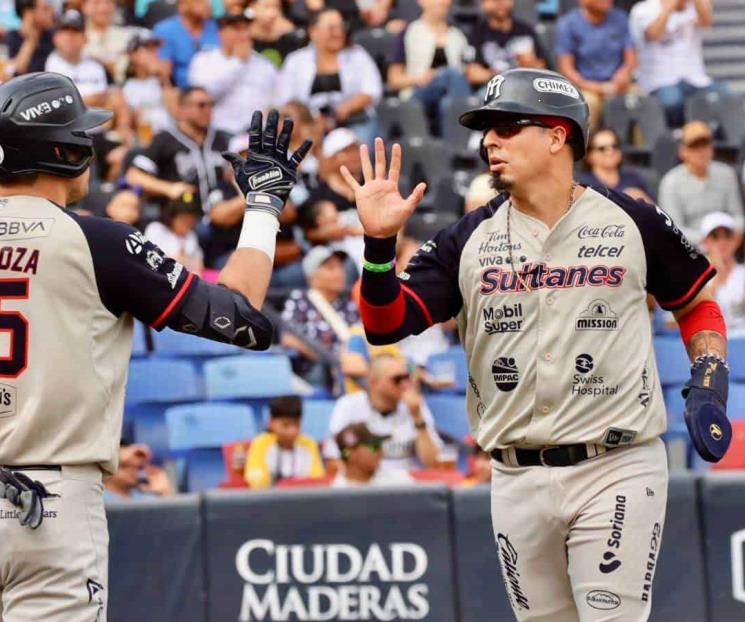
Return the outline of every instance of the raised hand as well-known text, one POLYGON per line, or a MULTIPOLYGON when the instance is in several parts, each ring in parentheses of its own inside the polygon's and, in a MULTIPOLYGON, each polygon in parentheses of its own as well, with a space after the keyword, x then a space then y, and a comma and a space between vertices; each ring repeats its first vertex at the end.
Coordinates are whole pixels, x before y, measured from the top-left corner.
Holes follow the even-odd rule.
POLYGON ((378 238, 385 238, 393 236, 399 232, 422 199, 426 189, 426 183, 419 183, 405 200, 401 195, 398 188, 402 156, 400 144, 394 144, 392 148, 390 168, 386 178, 386 165, 385 146, 383 140, 378 137, 375 141, 375 164, 373 169, 366 144, 360 147, 360 154, 364 183, 360 185, 347 168, 343 165, 340 170, 343 177, 354 193, 358 214, 366 235, 378 238))
POLYGON ((285 119, 281 130, 278 135, 279 114, 277 110, 270 110, 265 127, 262 131, 262 113, 258 111, 254 112, 249 130, 249 153, 246 160, 234 153, 225 152, 221 155, 233 166, 236 181, 245 198, 248 208, 267 211, 278 217, 297 179, 297 167, 311 148, 313 141, 305 141, 288 159, 288 149, 294 124, 291 119, 285 119))

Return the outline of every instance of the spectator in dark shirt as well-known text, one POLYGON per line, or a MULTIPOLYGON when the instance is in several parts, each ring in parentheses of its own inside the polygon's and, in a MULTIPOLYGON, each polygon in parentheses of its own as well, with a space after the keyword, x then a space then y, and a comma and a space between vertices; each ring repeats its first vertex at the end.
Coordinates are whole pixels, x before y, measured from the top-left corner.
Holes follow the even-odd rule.
POLYGON ((431 118, 438 119, 439 127, 432 128, 437 134, 444 125, 444 119, 449 103, 449 98, 470 95, 471 90, 464 74, 465 67, 464 62, 470 53, 469 43, 462 31, 448 23, 447 18, 452 0, 418 0, 422 10, 422 17, 410 23, 399 36, 388 68, 387 83, 392 90, 399 91, 402 98, 415 97, 423 103, 431 118))
POLYGON ((643 178, 635 171, 623 167, 623 157, 618 136, 612 129, 601 129, 592 136, 585 160, 587 170, 577 175, 578 182, 585 185, 605 186, 616 191, 623 192, 636 199, 642 199, 650 203, 654 203, 653 194, 647 186, 643 178))
MULTIPOLYGON (((331 353, 338 354, 342 343, 348 338, 350 327, 359 322, 359 313, 356 305, 346 291, 347 286, 344 265, 345 253, 322 246, 316 246, 307 253, 302 263, 304 272, 310 288, 306 290, 294 290, 286 301, 281 318, 302 333, 328 349, 331 353)), ((288 332, 283 332, 281 339, 281 344, 296 351, 292 361, 295 372, 307 380, 316 383, 323 382, 323 370, 317 363, 318 355, 298 337, 288 332)))
POLYGON ((466 73, 470 83, 480 87, 495 75, 516 67, 535 68, 546 68, 546 53, 542 48, 532 26, 512 17, 514 0, 481 0, 481 9, 482 13, 474 27, 470 41, 475 51, 474 61, 468 64, 466 73))
POLYGON ((179 99, 179 123, 174 127, 168 128, 156 134, 152 142, 142 153, 135 156, 126 174, 128 184, 141 186, 146 192, 163 202, 167 199, 175 199, 188 192, 196 192, 204 209, 208 210, 211 191, 217 188, 224 175, 224 162, 220 154, 228 147, 229 135, 212 127, 212 100, 203 88, 193 87, 183 90, 179 99))
POLYGON ((628 15, 621 10, 613 7, 613 0, 581 0, 580 7, 569 12, 558 21, 556 35, 556 52, 560 72, 569 78, 583 90, 590 108, 591 124, 593 128, 599 127, 605 102, 615 95, 626 93, 631 85, 637 57, 630 34, 628 15))
POLYGON ((212 9, 208 0, 178 0, 178 14, 165 19, 155 25, 153 30, 155 35, 164 41, 160 51, 160 57, 171 62, 173 79, 174 84, 180 88, 188 87, 188 67, 194 55, 199 51, 209 50, 220 46, 220 42, 217 23, 211 17, 212 9))
POLYGON ((10 74, 18 75, 30 72, 44 71, 46 59, 54 49, 52 38, 52 27, 55 19, 53 7, 49 4, 48 0, 16 0, 16 11, 21 20, 21 25, 19 29, 8 32, 5 38, 10 60, 10 74))

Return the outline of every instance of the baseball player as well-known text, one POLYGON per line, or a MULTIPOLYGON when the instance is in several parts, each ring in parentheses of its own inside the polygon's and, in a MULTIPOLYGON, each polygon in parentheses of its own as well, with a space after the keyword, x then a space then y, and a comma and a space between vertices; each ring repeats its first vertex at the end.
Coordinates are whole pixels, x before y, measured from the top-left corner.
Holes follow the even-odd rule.
POLYGON ((573 164, 585 154, 588 130, 588 107, 579 89, 562 75, 542 70, 515 69, 495 77, 488 83, 483 106, 460 116, 462 125, 483 132, 482 150, 499 196, 427 241, 398 278, 394 270, 395 238, 425 192, 422 183, 404 200, 397 190, 402 150, 394 144, 388 176, 383 140, 376 140, 374 166, 362 146, 363 184, 342 171, 353 190, 366 235, 361 310, 369 341, 375 344, 393 342, 455 315, 469 364, 468 414, 476 440, 493 458, 492 517, 505 585, 517 620, 554 622, 645 621, 649 615, 652 583, 664 522, 668 476, 662 434, 666 427, 666 415, 653 350, 653 339, 645 299, 650 292, 662 307, 674 311, 692 362, 691 379, 686 388, 686 417, 694 446, 707 461, 720 460, 732 435, 725 413, 727 396, 726 331, 720 310, 705 286, 716 272, 659 208, 604 189, 578 186, 573 180, 573 164))
POLYGON ((233 154, 223 154, 234 168, 236 180, 246 196, 244 227, 236 250, 220 275, 220 285, 206 284, 126 224, 67 212, 64 207, 86 195, 93 152, 89 131, 110 119, 110 112, 86 107, 72 80, 56 73, 32 73, 0 85, 0 333, 0 587, 0 621, 99 622, 106 620, 107 552, 108 536, 102 496, 102 476, 115 472, 134 317, 159 330, 165 327, 257 350, 269 347, 273 328, 260 310, 270 277, 279 214, 296 178, 296 167, 311 146, 305 143, 288 159, 286 152, 293 126, 286 122, 277 137, 278 113, 272 110, 262 131, 262 114, 255 113, 250 130, 250 156, 247 161, 233 154))

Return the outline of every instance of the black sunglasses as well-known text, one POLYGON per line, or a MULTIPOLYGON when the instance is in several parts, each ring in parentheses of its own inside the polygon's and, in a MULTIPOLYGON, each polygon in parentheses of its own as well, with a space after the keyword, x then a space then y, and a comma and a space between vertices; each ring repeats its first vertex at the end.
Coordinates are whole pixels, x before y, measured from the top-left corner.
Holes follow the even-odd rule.
POLYGON ((539 121, 531 119, 520 119, 518 120, 492 126, 489 127, 487 131, 494 130, 498 137, 505 139, 513 137, 520 133, 523 128, 531 126, 539 127, 547 129, 552 129, 552 126, 551 126, 539 121))
POLYGON ((399 375, 395 375, 390 378, 393 383, 398 385, 407 380, 410 380, 410 375, 408 374, 397 374, 399 375))
POLYGON ((192 105, 200 109, 211 108, 215 105, 212 101, 193 101, 192 105))

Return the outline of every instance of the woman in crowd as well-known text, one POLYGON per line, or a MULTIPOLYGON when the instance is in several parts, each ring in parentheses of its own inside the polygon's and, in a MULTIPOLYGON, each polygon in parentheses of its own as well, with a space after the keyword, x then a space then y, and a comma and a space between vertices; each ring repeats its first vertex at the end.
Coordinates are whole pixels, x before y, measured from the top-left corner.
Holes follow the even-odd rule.
POLYGON ((449 24, 447 19, 452 0, 418 0, 422 10, 420 18, 414 21, 400 34, 391 59, 387 77, 388 86, 395 91, 399 91, 402 98, 416 97, 423 103, 431 117, 439 119, 439 130, 444 126, 444 116, 449 104, 449 98, 471 95, 471 90, 464 73, 464 60, 469 53, 470 47, 468 40, 461 30, 449 24))
POLYGON ((649 190, 643 178, 636 172, 623 166, 623 157, 618 136, 612 129, 599 129, 591 138, 585 160, 586 171, 578 174, 577 179, 579 183, 586 185, 605 186, 613 190, 625 193, 635 199, 642 199, 650 203, 654 203, 653 193, 649 190))
POLYGON ((358 45, 348 45, 346 28, 341 14, 338 10, 327 8, 313 15, 310 22, 309 31, 311 44, 290 54, 286 58, 280 75, 277 98, 280 106, 295 98, 309 106, 314 115, 323 115, 327 132, 336 127, 349 127, 365 142, 371 144, 379 129, 374 114, 374 107, 382 95, 382 82, 377 66, 368 52, 358 45))

